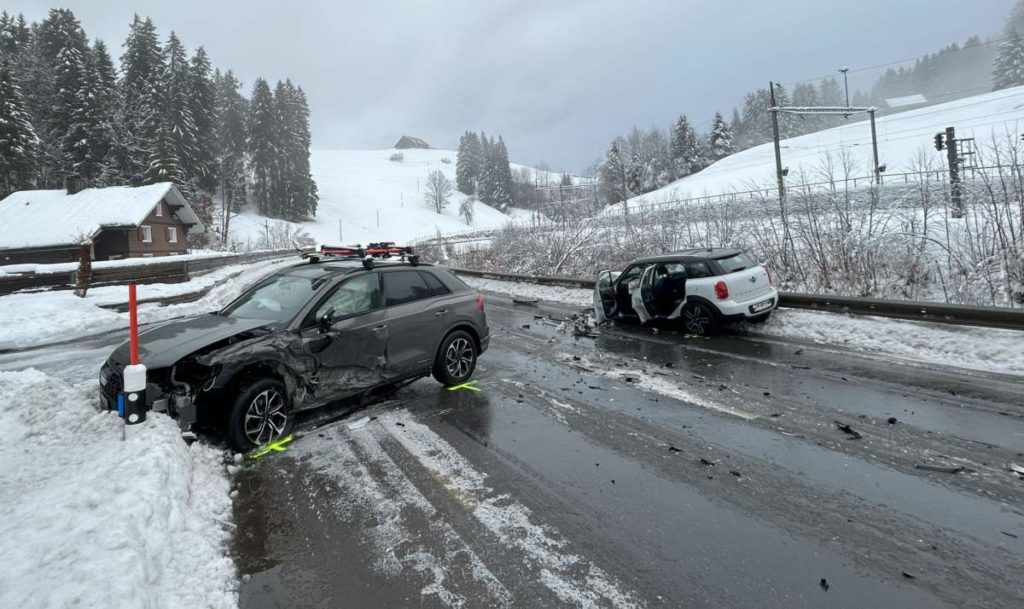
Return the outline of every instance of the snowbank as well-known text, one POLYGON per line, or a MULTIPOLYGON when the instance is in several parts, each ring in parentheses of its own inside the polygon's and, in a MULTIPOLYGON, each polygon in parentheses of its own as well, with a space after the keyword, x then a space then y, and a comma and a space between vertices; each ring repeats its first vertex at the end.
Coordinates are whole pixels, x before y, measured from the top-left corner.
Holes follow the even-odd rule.
POLYGON ((760 326, 747 326, 753 332, 795 338, 822 344, 840 345, 860 350, 933 363, 984 371, 1024 375, 1024 333, 1017 331, 905 321, 866 316, 856 316, 808 311, 783 309, 775 313, 770 321, 760 326))
MULTIPOLYGON (((189 254, 170 256, 138 257, 115 260, 92 261, 90 266, 94 269, 112 268, 158 264, 179 263, 186 261, 226 257, 236 255, 230 252, 211 250, 197 250, 189 254)), ((6 265, 0 266, 0 274, 11 274, 33 272, 37 274, 69 273, 79 268, 79 262, 72 262, 45 264, 27 263, 6 265)))
POLYGON ((182 607, 227 608, 237 606, 236 577, 233 561, 225 555, 231 509, 230 490, 221 452, 199 442, 188 447, 180 438, 177 424, 155 412, 146 423, 129 429, 123 442, 124 425, 115 414, 96 411, 98 385, 91 383, 75 387, 35 370, 0 373, 0 502, 5 508, 0 524, 0 607, 138 607, 161 608, 182 607))
POLYGON ((593 306, 593 295, 592 290, 543 285, 521 282, 511 282, 460 275, 460 279, 472 287, 481 290, 504 293, 516 298, 541 300, 545 301, 566 303, 578 306, 593 306))
MULTIPOLYGON (((1024 333, 1017 331, 905 321, 867 316, 857 316, 780 308, 767 323, 759 325, 747 324, 742 327, 751 333, 785 337, 822 344, 837 345, 860 351, 911 360, 990 372, 1024 375, 1024 333)), ((478 289, 503 293, 520 298, 532 298, 581 306, 593 306, 593 294, 591 290, 502 281, 461 276, 466 283, 478 289)))
MULTIPOLYGON (((128 315, 100 308, 99 305, 127 301, 127 286, 109 286, 91 290, 86 298, 78 298, 70 291, 65 290, 0 296, 0 350, 38 346, 128 327, 128 315)), ((164 297, 192 292, 213 286, 209 293, 197 301, 162 307, 156 304, 140 305, 139 310, 139 323, 149 323, 217 310, 227 304, 248 285, 255 282, 282 264, 293 263, 292 258, 225 267, 182 283, 140 285, 137 291, 138 299, 164 297)))

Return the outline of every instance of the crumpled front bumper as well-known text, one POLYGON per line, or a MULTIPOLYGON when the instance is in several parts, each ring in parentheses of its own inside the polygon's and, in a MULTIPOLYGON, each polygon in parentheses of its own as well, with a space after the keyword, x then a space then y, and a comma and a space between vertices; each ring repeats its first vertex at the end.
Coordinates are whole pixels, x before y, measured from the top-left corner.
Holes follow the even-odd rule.
MULTIPOLYGON (((146 399, 151 411, 164 413, 176 420, 182 432, 189 431, 197 419, 197 409, 193 396, 169 392, 156 383, 148 382, 146 390, 146 399)), ((123 380, 121 370, 107 362, 101 368, 99 376, 100 392, 100 406, 102 410, 114 411, 118 410, 118 397, 123 390, 123 380)))

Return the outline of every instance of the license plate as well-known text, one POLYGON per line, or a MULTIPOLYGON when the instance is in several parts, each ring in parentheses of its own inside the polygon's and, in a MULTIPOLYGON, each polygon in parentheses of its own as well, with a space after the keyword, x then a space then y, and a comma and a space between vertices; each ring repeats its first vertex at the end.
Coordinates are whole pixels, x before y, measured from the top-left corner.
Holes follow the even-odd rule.
POLYGON ((772 299, 753 304, 750 309, 755 313, 770 309, 773 303, 772 299))

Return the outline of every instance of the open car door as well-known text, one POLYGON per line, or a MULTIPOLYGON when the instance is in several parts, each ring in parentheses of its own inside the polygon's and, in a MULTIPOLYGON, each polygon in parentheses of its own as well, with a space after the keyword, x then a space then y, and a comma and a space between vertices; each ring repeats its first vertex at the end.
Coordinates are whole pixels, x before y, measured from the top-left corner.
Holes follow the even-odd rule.
POLYGON ((657 309, 653 305, 653 291, 655 278, 656 276, 654 272, 658 265, 651 265, 645 269, 637 282, 629 286, 631 301, 633 307, 640 319, 641 323, 646 323, 654 318, 654 313, 657 309))
POLYGON ((614 276, 612 272, 607 270, 603 270, 598 273, 595 283, 595 287, 593 296, 595 316, 598 323, 602 323, 611 318, 617 313, 618 308, 613 284, 614 276))

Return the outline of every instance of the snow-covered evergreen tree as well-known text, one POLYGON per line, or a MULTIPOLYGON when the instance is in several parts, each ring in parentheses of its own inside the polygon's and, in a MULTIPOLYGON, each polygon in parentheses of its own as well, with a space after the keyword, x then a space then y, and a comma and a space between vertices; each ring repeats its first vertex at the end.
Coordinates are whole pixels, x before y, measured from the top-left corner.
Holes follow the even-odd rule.
POLYGON ((218 182, 216 168, 216 94, 211 74, 211 63, 203 47, 198 47, 189 64, 188 90, 187 97, 196 135, 196 151, 187 169, 187 178, 190 182, 191 190, 212 193, 216 190, 218 182))
POLYGON ((497 207, 500 211, 504 212, 514 204, 513 194, 514 188, 507 148, 500 135, 494 149, 492 165, 495 174, 494 187, 491 204, 497 207))
POLYGON ((6 62, 0 62, 0 177, 3 181, 2 186, 1 198, 14 191, 33 187, 35 182, 37 137, 25 108, 21 92, 6 62))
POLYGON ((1015 29, 1011 29, 1006 39, 1001 44, 993 66, 992 74, 993 90, 999 90, 1024 85, 1024 37, 1015 29))
MULTIPOLYGON (((158 135, 150 146, 150 168, 147 172, 147 180, 151 182, 168 179, 172 175, 176 175, 175 184, 184 185, 193 179, 192 173, 198 151, 198 135, 192 113, 190 96, 192 88, 190 66, 186 51, 175 33, 171 32, 164 50, 163 73, 157 88, 156 119, 158 123, 158 135), (164 140, 169 133, 175 147, 173 157, 167 157, 168 151, 164 140), (174 163, 178 164, 179 172, 168 173, 165 168, 174 163)), ((192 194, 189 188, 185 188, 186 196, 192 194)))
POLYGON ((470 195, 474 194, 479 165, 479 142, 474 133, 468 131, 460 136, 456 159, 456 186, 459 191, 470 195))
POLYGON ((47 143, 42 148, 42 160, 50 183, 56 183, 74 171, 71 146, 76 143, 68 138, 79 102, 78 95, 86 76, 85 64, 88 47, 86 36, 80 24, 71 11, 66 9, 51 9, 46 18, 40 24, 36 33, 39 43, 36 49, 52 75, 52 88, 46 98, 39 101, 45 104, 41 114, 42 125, 37 125, 39 136, 47 143))
POLYGON ((480 137, 480 167, 477 181, 476 192, 482 202, 489 205, 493 205, 494 199, 496 173, 494 161, 494 150, 495 146, 493 140, 489 140, 485 133, 481 132, 480 137))
POLYGON ((611 204, 623 201, 629 198, 630 194, 628 190, 625 164, 621 154, 620 143, 617 139, 611 144, 604 160, 598 168, 599 186, 606 203, 611 204))
POLYGON ((759 89, 745 96, 742 113, 742 131, 734 134, 740 148, 744 149, 772 140, 772 127, 770 114, 768 110, 770 103, 770 96, 767 89, 759 89))
POLYGON ((230 226, 231 217, 245 201, 245 169, 247 100, 238 92, 241 84, 230 69, 222 75, 218 70, 214 76, 216 87, 216 113, 215 146, 216 170, 218 182, 218 190, 221 200, 221 237, 226 240, 230 226))
POLYGON ((248 171, 252 184, 250 201, 255 204, 259 213, 266 216, 280 217, 280 211, 272 197, 276 185, 274 181, 277 174, 277 163, 279 152, 276 146, 277 110, 269 85, 265 79, 259 77, 254 84, 250 104, 247 131, 248 171))
POLYGON ((697 135, 685 115, 680 115, 673 127, 670 148, 672 162, 675 178, 680 178, 700 170, 706 165, 702 156, 697 135))
POLYGON ((733 136, 731 128, 725 121, 720 113, 716 113, 712 122, 712 126, 709 135, 708 153, 710 162, 714 162, 726 157, 736 152, 736 148, 733 140, 733 136))
POLYGON ((151 149, 161 126, 162 113, 160 97, 161 79, 165 71, 156 27, 150 18, 142 19, 136 14, 133 19, 121 59, 122 78, 119 89, 119 108, 114 112, 117 116, 115 142, 106 164, 120 174, 130 183, 139 184, 146 180, 151 158, 151 149))

